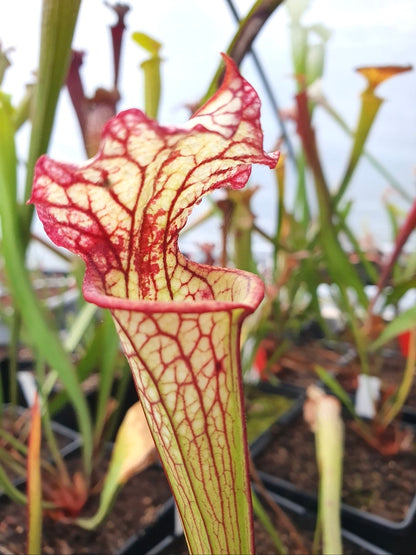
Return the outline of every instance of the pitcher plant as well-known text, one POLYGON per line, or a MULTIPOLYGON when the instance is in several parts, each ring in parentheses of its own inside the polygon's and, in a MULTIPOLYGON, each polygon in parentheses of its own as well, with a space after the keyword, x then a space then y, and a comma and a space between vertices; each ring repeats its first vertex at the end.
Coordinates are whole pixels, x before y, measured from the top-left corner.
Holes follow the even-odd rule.
POLYGON ((136 109, 124 111, 108 122, 104 129, 98 154, 80 166, 59 163, 44 155, 37 162, 31 199, 49 237, 57 244, 82 257, 86 264, 83 292, 86 300, 111 311, 156 445, 176 500, 191 553, 254 553, 251 500, 240 366, 240 328, 245 317, 256 309, 263 297, 263 282, 256 276, 244 271, 198 264, 186 258, 179 250, 178 237, 193 207, 203 195, 220 187, 242 188, 249 178, 252 164, 276 165, 279 154, 265 154, 260 123, 260 101, 254 89, 241 76, 234 62, 224 55, 226 70, 223 84, 210 100, 182 127, 162 126, 136 109))

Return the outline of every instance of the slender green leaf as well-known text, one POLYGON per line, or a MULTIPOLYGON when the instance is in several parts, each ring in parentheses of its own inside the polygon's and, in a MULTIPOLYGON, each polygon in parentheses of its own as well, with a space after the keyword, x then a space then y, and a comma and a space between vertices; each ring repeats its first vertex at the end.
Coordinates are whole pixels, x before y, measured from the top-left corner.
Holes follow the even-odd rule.
POLYGON ((345 406, 354 417, 356 417, 355 407, 350 397, 349 396, 339 383, 327 370, 317 364, 314 368, 320 379, 336 396, 345 406))
POLYGON ((309 206, 306 188, 306 160, 303 150, 296 156, 297 176, 297 180, 296 193, 293 213, 301 222, 305 230, 307 229, 310 224, 311 218, 311 211, 309 206))
POLYGON ((404 405, 409 394, 414 381, 416 356, 416 328, 413 328, 410 333, 409 344, 409 352, 403 376, 398 389, 392 400, 388 400, 382 408, 376 420, 385 428, 397 417, 404 405))
POLYGON ((19 504, 26 505, 27 503, 27 499, 26 495, 22 493, 19 489, 14 486, 12 481, 8 477, 2 465, 0 463, 0 488, 10 499, 19 504))
MULTIPOLYGON (((416 274, 413 271, 413 276, 409 279, 405 279, 405 281, 399 280, 395 281, 393 288, 388 287, 383 292, 383 296, 385 296, 384 306, 393 305, 397 305, 407 292, 414 290, 416 290, 416 277, 412 277, 416 274)), ((404 273, 406 273, 407 267, 404 269, 404 273)))
MULTIPOLYGON (((34 165, 39 156, 47 151, 55 116, 56 107, 61 89, 65 82, 70 60, 72 40, 81 0, 67 0, 63 1, 49 0, 43 0, 40 53, 36 90, 34 101, 32 127, 27 168, 25 191, 25 199, 29 198, 32 186, 34 165)), ((28 241, 33 211, 33 205, 25 205, 22 211, 22 228, 24 244, 28 241)))
MULTIPOLYGON (((408 201, 412 200, 411 196, 385 166, 381 162, 365 149, 363 149, 362 155, 366 158, 371 165, 377 170, 380 175, 384 177, 391 187, 395 189, 402 197, 408 201)), ((353 136, 354 133, 342 117, 329 103, 325 97, 320 96, 317 102, 349 136, 353 136)))
POLYGON ((97 312, 97 307, 89 303, 85 303, 70 328, 66 339, 64 345, 66 352, 72 353, 77 347, 81 341, 88 327, 91 323, 97 312))
POLYGON ((20 456, 10 450, 10 446, 6 446, 8 448, 0 447, 0 458, 1 462, 5 469, 10 470, 11 473, 24 479, 26 479, 27 473, 26 462, 26 458, 20 456))
POLYGON ((335 203, 338 203, 345 193, 355 170, 363 152, 365 143, 383 100, 375 95, 372 90, 362 94, 361 112, 359 118, 357 128, 354 135, 354 141, 352 146, 348 164, 335 197, 335 203))
MULTIPOLYGON (((257 0, 247 14, 241 21, 237 30, 231 42, 226 51, 229 56, 239 65, 250 50, 252 43, 259 34, 263 26, 268 20, 274 12, 283 2, 283 0, 257 0)), ((208 98, 212 96, 218 88, 220 82, 224 71, 224 66, 221 62, 216 72, 201 103, 205 102, 208 98)))
POLYGON ((106 475, 100 499, 99 507, 95 515, 89 518, 79 518, 76 523, 86 529, 94 529, 101 523, 110 509, 116 495, 119 490, 128 480, 133 475, 143 470, 156 459, 156 451, 150 430, 147 424, 141 403, 137 402, 127 412, 117 434, 108 471, 106 475))
POLYGON ((23 455, 27 455, 27 446, 18 439, 12 434, 7 431, 7 430, 0 428, 0 438, 2 438, 5 442, 10 444, 14 449, 23 455))
POLYGON ((14 303, 19 309, 26 327, 30 332, 30 338, 40 354, 57 372, 68 392, 77 412, 84 437, 84 462, 88 476, 90 471, 92 450, 91 433, 91 424, 86 403, 72 363, 63 348, 58 335, 48 324, 48 317, 41 307, 39 302, 34 293, 25 264, 25 254, 16 205, 16 172, 17 164, 14 140, 14 125, 8 105, 3 95, 0 99, 0 197, 2 201, 0 205, 1 228, 3 237, 2 248, 6 271, 14 303))
MULTIPOLYGON (((378 275, 377 271, 372 263, 368 259, 367 253, 363 251, 361 247, 359 242, 351 230, 346 221, 346 217, 343 217, 339 225, 339 226, 342 231, 348 238, 355 254, 358 255, 360 264, 361 264, 368 278, 374 283, 376 283, 378 279, 378 275)), ((365 280, 362 278, 363 286, 365 285, 365 280)))
POLYGON ((386 343, 396 337, 400 334, 416 327, 416 307, 413 307, 395 317, 393 321, 389 323, 377 339, 370 346, 370 351, 375 351, 381 347, 386 343))
POLYGON ((362 306, 367 307, 368 299, 364 289, 364 285, 358 276, 354 268, 350 263, 347 255, 340 243, 334 223, 334 208, 323 170, 317 147, 314 130, 312 126, 306 89, 303 89, 296 97, 298 117, 298 132, 301 138, 306 157, 313 174, 319 209, 319 228, 318 235, 328 271, 331 277, 338 286, 343 289, 350 287, 354 289, 362 306))
POLYGON ((103 432, 107 414, 108 406, 111 395, 111 390, 114 383, 115 373, 117 369, 116 363, 120 350, 120 345, 118 336, 111 315, 109 311, 105 311, 102 326, 102 341, 100 345, 100 356, 99 365, 100 377, 97 408, 95 418, 94 441, 98 445, 103 432))
POLYGON ((252 497, 253 509, 254 513, 261 523, 269 535, 273 542, 276 548, 278 553, 282 555, 286 555, 287 551, 284 546, 269 516, 265 510, 262 504, 258 498, 254 490, 252 488, 252 497))
POLYGON ((367 87, 361 95, 361 109, 346 170, 338 190, 334 198, 335 204, 339 203, 349 184, 352 176, 363 153, 366 141, 380 107, 384 100, 375 94, 375 90, 379 84, 395 75, 411 70, 411 66, 377 66, 375 67, 364 67, 356 69, 367 80, 367 87))
POLYGON ((23 97, 17 106, 16 106, 13 119, 14 119, 15 127, 17 131, 30 117, 35 86, 31 84, 28 85, 26 85, 26 89, 25 93, 23 97))

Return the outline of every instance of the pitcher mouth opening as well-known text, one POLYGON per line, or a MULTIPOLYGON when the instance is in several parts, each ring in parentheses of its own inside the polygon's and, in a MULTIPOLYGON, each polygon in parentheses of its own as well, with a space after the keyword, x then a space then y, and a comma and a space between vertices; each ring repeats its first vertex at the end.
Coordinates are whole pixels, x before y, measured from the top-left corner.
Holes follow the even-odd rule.
POLYGON ((233 279, 232 288, 219 287, 212 297, 196 299, 191 297, 178 299, 164 300, 150 300, 119 297, 106 293, 100 276, 88 270, 86 274, 83 286, 83 293, 86 301, 111 310, 124 310, 132 312, 153 313, 201 313, 227 311, 240 309, 247 314, 254 312, 261 302, 264 296, 264 282, 256 275, 242 270, 226 268, 210 268, 213 272, 217 271, 223 275, 233 279))

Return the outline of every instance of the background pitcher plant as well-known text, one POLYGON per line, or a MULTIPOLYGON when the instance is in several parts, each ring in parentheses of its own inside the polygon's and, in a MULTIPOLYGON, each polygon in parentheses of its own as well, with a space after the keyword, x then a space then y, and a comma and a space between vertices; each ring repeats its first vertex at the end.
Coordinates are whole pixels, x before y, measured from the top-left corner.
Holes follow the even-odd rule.
POLYGON ((31 199, 50 239, 82 257, 86 264, 83 294, 88 301, 111 310, 158 450, 177 502, 191 553, 246 553, 254 551, 251 521, 251 505, 240 367, 240 328, 244 317, 255 310, 263 296, 263 284, 259 278, 247 272, 198 264, 187 259, 178 249, 178 237, 193 207, 203 195, 219 187, 242 188, 248 180, 253 163, 276 166, 278 154, 265 154, 260 123, 260 102, 255 90, 241 77, 233 61, 225 56, 226 72, 223 84, 216 94, 182 127, 163 127, 134 108, 121 113, 106 124, 98 154, 81 166, 59 163, 44 156, 37 162, 31 199))

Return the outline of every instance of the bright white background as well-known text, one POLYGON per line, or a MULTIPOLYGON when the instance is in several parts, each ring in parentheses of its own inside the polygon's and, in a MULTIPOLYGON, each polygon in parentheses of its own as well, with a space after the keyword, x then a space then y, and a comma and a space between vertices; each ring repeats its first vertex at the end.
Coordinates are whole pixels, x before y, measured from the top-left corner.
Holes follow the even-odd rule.
MULTIPOLYGON (((160 119, 161 123, 179 123, 188 118, 188 112, 184 105, 198 100, 204 93, 219 62, 219 52, 225 50, 235 31, 235 24, 225 0, 153 0, 149 1, 131 1, 132 8, 126 18, 127 26, 123 51, 120 88, 122 95, 120 109, 143 106, 141 63, 147 56, 130 38, 132 31, 143 31, 163 43, 163 86, 160 119)), ((359 104, 358 96, 364 87, 364 79, 354 72, 354 68, 362 65, 409 64, 416 66, 416 6, 413 0, 312 0, 307 16, 308 23, 323 23, 333 31, 328 45, 323 89, 326 96, 352 126, 356 120, 359 104)), ((386 99, 370 137, 368 149, 381 160, 411 194, 415 193, 416 135, 416 73, 415 69, 381 85, 377 92, 386 99)), ((15 47, 11 57, 13 65, 7 72, 3 87, 17 102, 37 65, 41 4, 41 0, 0 0, 0 39, 4 47, 15 47)), ((99 0, 83 0, 74 40, 74 48, 87 51, 82 72, 87 93, 92 95, 98 86, 110 87, 112 77, 109 26, 115 21, 115 15, 99 0)), ((294 90, 291 69, 287 15, 284 8, 279 8, 253 45, 262 61, 281 107, 292 106, 294 90)), ((355 200, 352 221, 359 233, 372 232, 381 246, 390 240, 390 232, 381 199, 388 184, 364 161, 356 174, 349 195, 355 200)), ((72 108, 64 91, 61 97, 50 153, 53 157, 74 162, 82 161, 84 157, 72 108)), ((348 154, 348 139, 322 112, 317 119, 318 141, 324 153, 325 169, 331 183, 336 187, 348 154)), ((259 225, 273 230, 275 200, 273 180, 269 171, 260 168, 253 172, 252 182, 262 186, 255 205, 259 225)), ((263 92, 261 82, 248 57, 242 66, 242 72, 257 89, 263 101, 263 121, 266 149, 272 149, 279 134, 277 121, 263 92)), ((246 0, 236 0, 236 6, 241 14, 245 14, 252 3, 246 0)), ((207 229, 207 238, 212 240, 212 229, 207 229)), ((22 132, 21 145, 27 140, 22 132)), ((289 188, 289 196, 293 190, 293 183, 289 188)), ((394 194, 392 200, 400 200, 394 194)))

